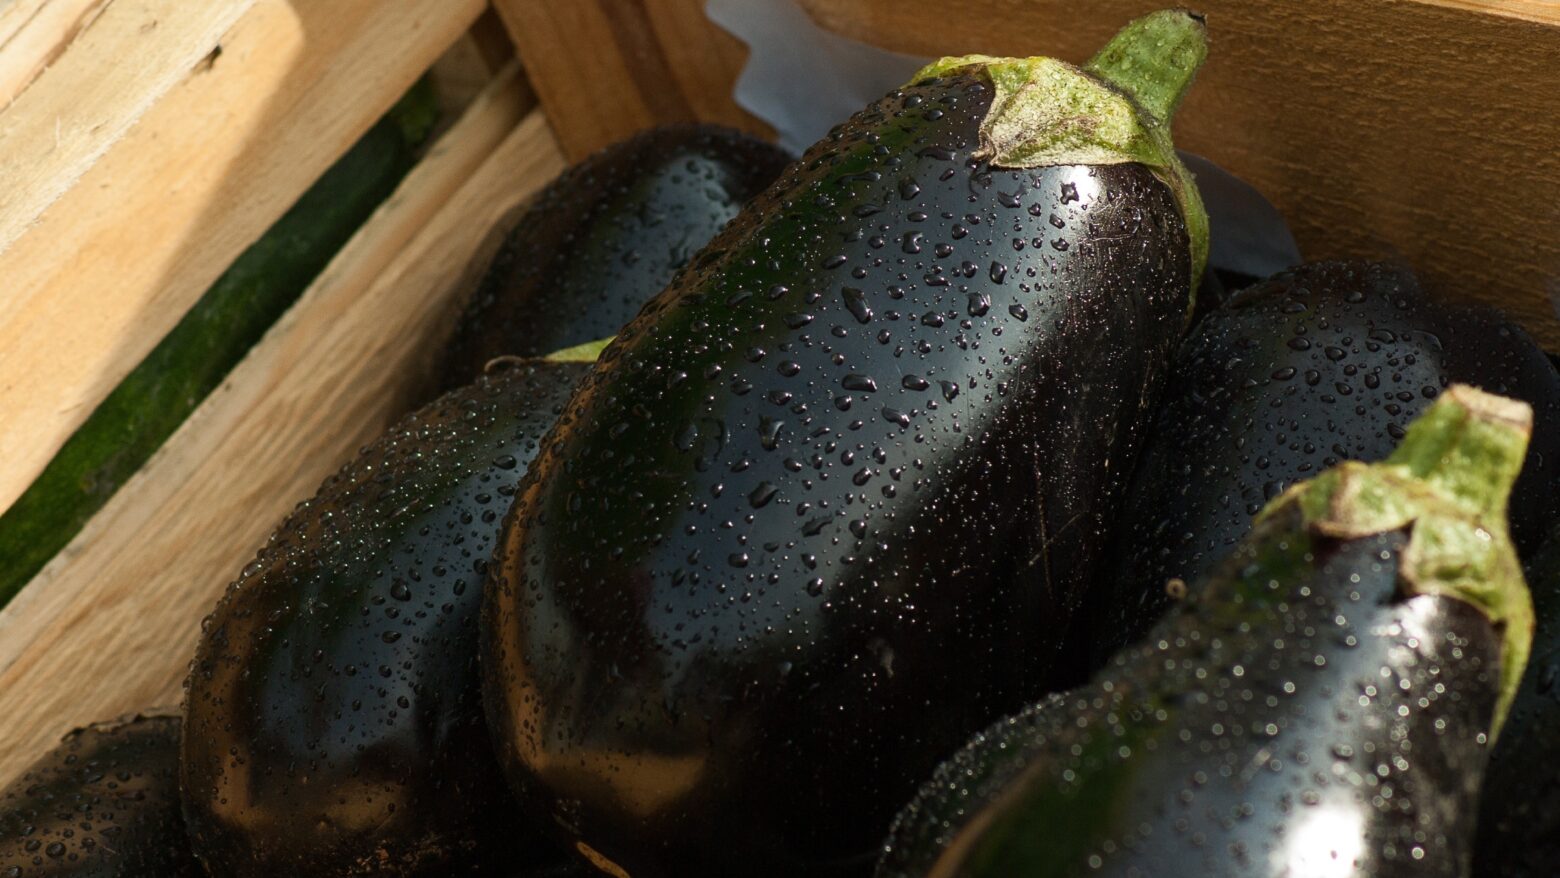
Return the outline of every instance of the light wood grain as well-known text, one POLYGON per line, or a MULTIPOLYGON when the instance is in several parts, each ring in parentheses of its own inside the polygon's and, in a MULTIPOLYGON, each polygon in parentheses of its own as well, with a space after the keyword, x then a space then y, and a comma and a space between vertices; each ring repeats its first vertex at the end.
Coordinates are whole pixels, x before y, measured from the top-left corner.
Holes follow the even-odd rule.
POLYGON ((0 616, 0 786, 73 725, 159 704, 176 704, 200 620, 286 512, 316 489, 322 479, 399 415, 408 399, 423 388, 414 364, 438 342, 494 243, 493 229, 526 197, 563 169, 563 159, 539 111, 513 127, 522 92, 511 87, 507 95, 478 103, 369 222, 302 299, 150 462, 0 616))
MULTIPOLYGON (((481 0, 398 0, 395 14, 386 14, 380 0, 256 0, 230 29, 203 31, 193 68, 182 55, 180 78, 0 255, 0 494, 0 510, 9 506, 89 413, 148 352, 233 260, 284 212, 465 29, 483 8, 481 0)), ((53 148, 52 122, 39 133, 34 122, 39 113, 62 119, 62 144, 99 138, 55 84, 73 81, 79 53, 113 50, 122 57, 140 50, 137 35, 98 38, 120 7, 146 6, 149 0, 116 0, 51 70, 30 87, 0 121, 34 134, 22 143, 0 135, 0 154, 8 163, 53 148), (37 106, 46 97, 57 106, 37 106)), ((13 223, 19 198, 31 204, 41 196, 15 194, 8 183, 0 187, 6 223, 13 223)), ((154 36, 192 13, 183 12, 151 29, 154 36)), ((112 85, 120 74, 113 66, 101 72, 112 85)), ((205 9, 205 4, 179 3, 180 10, 205 9)), ((0 179, 17 180, 7 169, 0 179)))
MULTIPOLYGON (((1498 305, 1525 325, 1551 351, 1560 350, 1560 121, 1560 4, 1524 2, 1359 2, 1355 0, 1204 0, 1194 5, 1208 15, 1211 43, 1209 60, 1176 119, 1177 145, 1208 157, 1259 188, 1286 215, 1307 258, 1398 257, 1406 259, 1433 289, 1498 305)), ((900 51, 930 56, 979 52, 1003 55, 1047 54, 1081 62, 1126 20, 1163 5, 1155 0, 1100 0, 1085 6, 1060 0, 970 0, 951 16, 944 0, 801 0, 816 21, 842 34, 900 51)))
MULTIPOLYGON (((176 0, 119 0, 108 5, 54 66, 14 100, 0 118, 0 251, 9 246, 139 120, 146 111, 181 80, 258 0, 209 0, 195 5, 176 0)), ((42 35, 45 44, 54 36, 47 27, 42 35)))
POLYGON ((1555 0, 1409 0, 1423 5, 1438 6, 1466 11, 1489 16, 1506 17, 1547 24, 1560 24, 1560 3, 1555 0))
POLYGON ((772 130, 736 105, 731 92, 747 55, 744 45, 706 18, 701 0, 496 0, 492 3, 507 26, 566 155, 573 161, 651 125, 695 121, 727 125, 772 138, 772 130))
POLYGON ((6 107, 94 21, 111 0, 12 0, 7 4, 0 4, 0 108, 6 107))

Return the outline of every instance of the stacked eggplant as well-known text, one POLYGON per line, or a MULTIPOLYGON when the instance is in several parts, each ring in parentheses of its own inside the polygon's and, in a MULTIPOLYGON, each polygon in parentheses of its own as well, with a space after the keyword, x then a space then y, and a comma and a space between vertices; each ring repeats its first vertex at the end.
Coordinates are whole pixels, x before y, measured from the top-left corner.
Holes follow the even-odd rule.
POLYGON ((202 873, 186 839, 180 812, 178 777, 179 718, 173 716, 134 717, 75 729, 0 793, 0 874, 12 878, 33 878, 161 876, 168 878, 194 878, 202 873))
POLYGON ((308 875, 695 876, 1390 875, 1541 874, 1543 845, 1522 854, 1514 836, 1555 834, 1554 805, 1533 795, 1523 768, 1553 759, 1556 550, 1534 551, 1560 520, 1560 376, 1531 340, 1492 311, 1429 299, 1404 268, 1360 263, 1304 265, 1193 313, 1208 250, 1207 214, 1169 138, 1170 120, 1207 50, 1200 16, 1163 11, 1131 23, 1087 64, 977 56, 943 59, 837 128, 790 167, 776 150, 727 131, 668 129, 621 144, 571 170, 540 196, 507 239, 435 372, 448 393, 396 424, 286 519, 204 622, 182 717, 77 732, 0 799, 0 875, 308 875), (1535 618, 1516 553, 1538 586, 1537 662, 1523 676, 1535 618), (1490 784, 1500 797, 1479 807, 1481 779, 1497 739, 1490 784))
POLYGON ((1348 459, 1380 460, 1404 437, 1407 424, 1455 381, 1532 403, 1538 426, 1512 500, 1511 529, 1520 551, 1533 552, 1560 511, 1560 376, 1539 348, 1521 330, 1487 307, 1428 298, 1408 269, 1392 265, 1338 262, 1303 265, 1242 291, 1197 324, 1177 354, 1172 385, 1162 402, 1114 533, 1110 567, 1099 582, 1098 614, 1087 637, 1099 660, 1142 636, 1172 602, 1166 583, 1178 589, 1211 573, 1248 533, 1252 516, 1289 486, 1348 459))
POLYGON ((490 552, 519 477, 602 345, 581 334, 626 320, 787 163, 780 150, 737 133, 701 125, 650 131, 586 159, 540 193, 520 219, 475 294, 436 372, 453 390, 404 419, 358 455, 283 522, 206 620, 187 684, 182 737, 177 717, 76 731, 5 793, 0 805, 0 875, 195 875, 260 875, 445 875, 457 870, 508 876, 574 874, 574 864, 520 814, 491 754, 481 703, 477 656, 477 619, 490 552), (605 273, 558 254, 587 250, 605 273), (565 349, 536 357, 538 340, 565 349))
POLYGON ((676 272, 683 249, 699 245, 732 217, 743 197, 767 184, 784 162, 778 150, 731 131, 687 127, 654 131, 590 157, 539 194, 480 284, 445 356, 444 376, 457 387, 404 420, 345 467, 284 522, 207 618, 188 680, 181 757, 184 810, 195 852, 214 873, 233 876, 289 874, 445 875, 456 869, 492 874, 560 859, 556 849, 517 808, 495 764, 481 705, 477 622, 489 560, 518 479, 602 346, 578 333, 625 320, 676 272), (537 241, 586 241, 593 258, 611 266, 643 262, 641 270, 606 273, 613 283, 590 287, 583 270, 537 241), (539 338, 564 350, 527 360, 539 338), (523 335, 511 319, 516 312, 532 316, 523 335), (624 236, 625 215, 639 234, 624 236))
POLYGON ((1080 608, 1131 458, 1187 314, 1205 251, 1205 219, 1195 191, 1168 142, 1168 119, 1204 54, 1201 22, 1173 14, 1132 25, 1084 71, 1047 59, 962 58, 941 62, 834 130, 749 207, 621 333, 576 395, 521 485, 494 562, 483 620, 484 691, 501 763, 523 800, 607 867, 629 874, 853 875, 867 867, 893 812, 937 761, 985 719, 1016 708, 1083 673, 1058 647, 1080 608))
POLYGON ((649 130, 587 157, 537 194, 503 242, 483 280, 470 298, 437 367, 442 392, 469 384, 497 356, 537 357, 612 336, 753 198, 776 179, 791 159, 783 150, 735 131, 707 125, 676 125, 649 130))

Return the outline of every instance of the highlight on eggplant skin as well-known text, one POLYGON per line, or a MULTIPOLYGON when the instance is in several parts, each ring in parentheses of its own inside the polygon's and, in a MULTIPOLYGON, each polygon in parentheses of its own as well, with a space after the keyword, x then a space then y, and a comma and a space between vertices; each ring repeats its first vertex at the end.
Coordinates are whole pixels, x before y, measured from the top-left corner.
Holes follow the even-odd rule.
POLYGON ((506 237, 459 320, 440 364, 442 391, 474 381, 489 361, 500 356, 534 357, 616 334, 751 198, 772 184, 791 159, 782 149, 735 130, 712 125, 679 124, 653 128, 605 147, 571 167, 535 196, 506 237))
POLYGON ((589 364, 534 359, 497 370, 408 416, 363 450, 287 518, 206 619, 187 682, 182 760, 184 808, 196 852, 214 873, 228 877, 312 874, 438 876, 472 868, 490 871, 557 859, 556 847, 526 826, 494 760, 481 705, 476 640, 483 576, 514 486, 589 364))
POLYGON ((990 878, 1105 875, 1172 876, 1466 876, 1481 774, 1527 652, 1532 609, 1504 523, 1506 497, 1523 455, 1526 406, 1456 385, 1414 425, 1387 464, 1346 463, 1288 491, 1263 510, 1247 540, 1141 643, 1119 653, 1088 685, 1045 701, 990 727, 944 764, 895 822, 877 878, 990 878))
POLYGON ((1319 262, 1296 267, 1242 292, 1198 323, 1176 353, 1165 392, 1134 470, 1096 586, 1099 596, 1087 639, 1097 664, 1142 635, 1173 604, 1167 582, 1194 583, 1215 569, 1249 531, 1251 515, 1289 486, 1343 460, 1381 460, 1391 452, 1410 423, 1453 381, 1528 402, 1536 411, 1533 439, 1511 502, 1511 529, 1520 553, 1532 551, 1560 510, 1560 376, 1539 347, 1519 328, 1488 306, 1439 300, 1424 293, 1412 273, 1403 266, 1363 262, 1319 262))
POLYGON ((204 875, 190 848, 180 810, 178 771, 179 718, 172 716, 136 716, 129 719, 91 725, 72 731, 0 793, 0 877, 13 878, 193 878, 204 875))
POLYGON ((948 74, 917 81, 868 107, 814 146, 617 337, 528 472, 496 555, 483 614, 483 668, 489 717, 506 772, 533 814, 628 875, 861 875, 897 806, 938 759, 985 722, 1082 673, 1061 659, 1061 636, 1078 604, 1152 394, 1189 313, 1196 252, 1175 190, 1142 162, 1076 163, 1013 170, 984 160, 981 127, 993 105, 994 84, 962 58, 948 74))
POLYGON ((1560 758, 1560 522, 1556 523, 1549 541, 1525 564, 1536 615, 1533 649, 1509 718, 1492 752, 1480 798, 1479 821, 1472 871, 1475 878, 1551 878, 1560 863, 1560 758))

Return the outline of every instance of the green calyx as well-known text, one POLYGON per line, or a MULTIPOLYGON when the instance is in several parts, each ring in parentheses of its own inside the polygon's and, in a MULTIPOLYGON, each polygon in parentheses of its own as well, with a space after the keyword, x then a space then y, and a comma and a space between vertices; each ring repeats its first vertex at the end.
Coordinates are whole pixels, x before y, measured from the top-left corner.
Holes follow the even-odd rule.
POLYGON ((1083 69, 1046 57, 1004 58, 976 55, 943 58, 925 67, 912 78, 911 85, 967 68, 977 68, 991 80, 995 93, 987 117, 982 121, 980 155, 999 167, 1032 168, 1065 165, 1143 164, 1172 190, 1187 225, 1190 242, 1193 293, 1200 281, 1208 253, 1208 218, 1192 176, 1177 156, 1170 134, 1171 117, 1207 54, 1206 31, 1200 16, 1181 10, 1156 12, 1127 24, 1083 69))
POLYGON ((602 351, 614 340, 613 336, 555 351, 545 356, 544 360, 554 362, 567 362, 594 363, 599 357, 602 351))
POLYGON ((1479 609, 1503 635, 1501 686, 1491 730, 1492 741, 1502 726, 1528 660, 1534 623, 1533 607, 1507 527, 1507 499, 1521 469, 1532 426, 1532 411, 1526 404, 1455 384, 1411 424, 1399 448, 1385 461, 1372 464, 1348 461, 1286 491, 1257 516, 1259 524, 1297 506, 1309 531, 1331 538, 1353 539, 1412 526, 1399 571, 1399 587, 1406 596, 1429 594, 1457 598, 1479 609))

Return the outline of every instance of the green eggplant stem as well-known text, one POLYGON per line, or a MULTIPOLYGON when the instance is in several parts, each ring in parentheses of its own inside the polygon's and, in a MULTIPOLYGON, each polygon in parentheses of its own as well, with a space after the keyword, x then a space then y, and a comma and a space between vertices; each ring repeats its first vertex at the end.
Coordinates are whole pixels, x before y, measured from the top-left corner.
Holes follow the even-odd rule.
POLYGON ((1410 527, 1410 537, 1399 572, 1399 590, 1404 596, 1435 595, 1461 600, 1478 609, 1502 635, 1500 690, 1491 729, 1492 741, 1503 724, 1527 663, 1534 626, 1534 609, 1506 523, 1508 498, 1522 466, 1532 428, 1532 411, 1528 404, 1454 384, 1411 424, 1403 441, 1387 460, 1377 463, 1346 462, 1284 492, 1258 515, 1259 524, 1297 506, 1309 532, 1328 538, 1355 539, 1410 527))
POLYGON ((1049 57, 1002 58, 980 55, 945 57, 925 67, 912 78, 910 85, 962 71, 977 71, 990 79, 994 92, 990 108, 980 127, 980 155, 998 167, 1026 169, 1055 166, 1142 163, 1171 189, 1186 224, 1192 269, 1188 317, 1205 267, 1208 250, 1208 218, 1193 177, 1177 155, 1170 135, 1170 118, 1207 54, 1206 30, 1200 15, 1180 10, 1156 12, 1127 24, 1084 69, 1049 57))
POLYGON ((602 351, 614 340, 615 336, 610 336, 605 338, 562 349, 546 355, 545 360, 555 362, 571 362, 594 363, 599 357, 602 351))
POLYGON ((1165 10, 1132 21, 1115 35, 1085 66, 1085 70, 1131 96, 1141 109, 1161 123, 1168 123, 1207 55, 1207 36, 1203 15, 1185 10, 1165 10))

